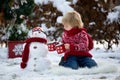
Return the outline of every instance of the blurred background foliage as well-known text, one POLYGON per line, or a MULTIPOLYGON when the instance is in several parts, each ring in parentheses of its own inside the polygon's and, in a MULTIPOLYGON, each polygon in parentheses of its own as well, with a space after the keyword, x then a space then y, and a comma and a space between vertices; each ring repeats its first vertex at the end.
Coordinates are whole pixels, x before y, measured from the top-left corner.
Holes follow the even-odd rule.
MULTIPOLYGON (((1 42, 9 40, 10 37, 6 38, 3 37, 6 35, 6 30, 10 27, 14 27, 12 26, 23 24, 29 29, 30 29, 37 26, 43 26, 43 24, 49 29, 45 31, 48 37, 51 41, 54 40, 59 40, 63 31, 63 26, 62 24, 57 22, 57 18, 60 16, 63 16, 62 12, 61 12, 55 7, 54 7, 52 2, 50 2, 47 4, 36 4, 35 5, 34 0, 0 0, 0 40, 1 42), (54 26, 55 30, 51 30, 50 28, 54 26), (23 16, 21 19, 20 16, 23 15, 23 16)), ((83 21, 84 23, 84 27, 86 27, 88 32, 93 38, 93 39, 97 41, 97 43, 103 44, 104 45, 106 41, 107 43, 106 50, 112 49, 112 45, 114 44, 119 45, 120 41, 120 17, 116 23, 115 21, 111 23, 109 22, 111 21, 107 20, 107 16, 109 13, 110 12, 115 12, 115 8, 113 7, 120 5, 120 0, 77 0, 76 4, 72 2, 75 0, 66 0, 68 1, 72 4, 69 5, 75 10, 79 12, 82 16, 83 21)), ((18 36, 27 36, 22 34, 18 36)), ((13 28, 12 30, 14 30, 13 28)))

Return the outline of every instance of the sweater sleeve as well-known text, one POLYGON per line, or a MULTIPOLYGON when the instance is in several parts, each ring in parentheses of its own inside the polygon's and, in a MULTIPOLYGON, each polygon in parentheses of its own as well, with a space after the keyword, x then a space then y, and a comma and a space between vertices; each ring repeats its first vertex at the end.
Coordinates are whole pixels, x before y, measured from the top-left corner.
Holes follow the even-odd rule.
POLYGON ((89 51, 88 46, 89 43, 87 42, 89 42, 88 39, 87 33, 84 31, 83 30, 80 34, 79 32, 77 36, 79 40, 77 41, 80 41, 75 44, 70 44, 70 50, 75 51, 89 51))

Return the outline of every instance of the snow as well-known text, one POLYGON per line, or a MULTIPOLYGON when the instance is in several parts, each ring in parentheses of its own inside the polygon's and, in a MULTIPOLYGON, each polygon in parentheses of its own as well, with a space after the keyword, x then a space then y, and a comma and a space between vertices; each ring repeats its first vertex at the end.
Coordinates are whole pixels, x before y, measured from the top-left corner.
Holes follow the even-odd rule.
POLYGON ((113 21, 117 22, 119 15, 119 11, 115 11, 117 12, 112 12, 108 13, 108 16, 107 17, 110 21, 111 24, 113 21))
POLYGON ((76 4, 78 0, 73 0, 73 4, 76 4))
POLYGON ((46 32, 51 31, 55 31, 56 29, 57 28, 50 26, 52 27, 48 28, 44 25, 46 24, 42 24, 41 27, 43 30, 44 31, 46 32))
MULTIPOLYGON (((65 0, 35 0, 35 3, 38 4, 48 4, 46 3, 52 2, 54 7, 55 7, 64 14, 69 11, 73 11, 74 9, 68 5, 70 5, 70 2, 69 2, 65 0)), ((76 3, 76 0, 75 0, 72 2, 76 3)))
POLYGON ((59 16, 57 19, 57 23, 63 23, 61 22, 62 20, 62 16, 59 16))
POLYGON ((114 9, 113 7, 113 11, 108 13, 107 18, 107 20, 110 22, 108 23, 118 22, 119 24, 120 20, 119 21, 120 17, 120 4, 118 7, 117 5, 114 9))
POLYGON ((99 44, 95 44, 95 48, 91 51, 90 50, 91 54, 92 52, 93 58, 98 64, 98 67, 92 68, 91 69, 85 68, 79 68, 78 70, 74 70, 67 68, 63 68, 65 67, 58 66, 59 61, 63 54, 57 54, 57 52, 55 51, 49 52, 47 56, 51 63, 51 67, 46 70, 42 71, 30 71, 26 69, 21 69, 20 66, 21 58, 17 58, 9 59, 7 58, 8 50, 7 48, 0 48, 0 67, 0 79, 3 80, 68 80, 66 79, 73 80, 116 80, 114 79, 119 78, 118 80, 120 80, 120 68, 119 69, 120 63, 120 46, 114 46, 113 50, 106 52, 103 46, 104 45, 99 44))

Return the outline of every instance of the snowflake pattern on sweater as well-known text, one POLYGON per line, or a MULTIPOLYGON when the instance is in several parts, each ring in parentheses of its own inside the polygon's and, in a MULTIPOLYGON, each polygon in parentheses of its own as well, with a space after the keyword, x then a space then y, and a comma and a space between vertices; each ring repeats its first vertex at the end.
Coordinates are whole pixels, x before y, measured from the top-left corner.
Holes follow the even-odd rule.
POLYGON ((68 43, 75 47, 75 50, 80 51, 88 51, 89 50, 88 47, 88 39, 85 31, 81 31, 80 33, 76 34, 73 36, 67 36, 67 34, 65 34, 63 35, 63 39, 64 43, 68 43))

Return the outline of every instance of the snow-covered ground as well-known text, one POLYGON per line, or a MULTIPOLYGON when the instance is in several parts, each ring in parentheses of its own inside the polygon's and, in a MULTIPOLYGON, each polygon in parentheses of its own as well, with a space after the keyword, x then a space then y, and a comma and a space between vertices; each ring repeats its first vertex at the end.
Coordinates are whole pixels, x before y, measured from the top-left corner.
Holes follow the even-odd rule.
POLYGON ((113 51, 106 52, 101 44, 96 44, 94 49, 90 52, 93 54, 93 58, 95 59, 99 66, 91 69, 85 68, 81 68, 77 70, 74 70, 58 66, 58 64, 62 55, 57 54, 57 52, 56 51, 48 53, 48 58, 51 62, 51 68, 50 68, 46 70, 41 72, 29 71, 25 69, 23 71, 20 67, 21 58, 8 59, 7 56, 7 48, 0 48, 0 80, 120 80, 120 50, 120 46, 116 47, 117 46, 114 46, 113 51))

